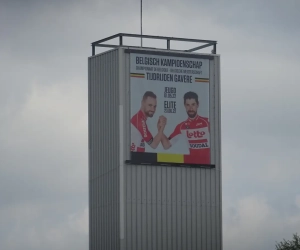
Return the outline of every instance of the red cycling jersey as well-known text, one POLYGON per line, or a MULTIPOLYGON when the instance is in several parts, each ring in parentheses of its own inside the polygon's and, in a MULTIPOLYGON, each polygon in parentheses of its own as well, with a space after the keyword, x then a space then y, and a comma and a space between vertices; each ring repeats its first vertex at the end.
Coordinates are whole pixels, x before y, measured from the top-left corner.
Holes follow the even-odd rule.
POLYGON ((145 152, 145 142, 149 144, 151 144, 153 140, 153 136, 152 135, 148 129, 146 122, 147 118, 144 113, 140 110, 139 112, 134 115, 131 119, 131 151, 136 152, 145 152))
POLYGON ((189 155, 184 155, 184 163, 210 164, 210 153, 209 126, 209 122, 207 118, 201 117, 198 115, 193 119, 189 118, 185 121, 177 125, 173 133, 168 137, 172 146, 178 140, 180 136, 184 137, 187 143, 190 153, 189 155))

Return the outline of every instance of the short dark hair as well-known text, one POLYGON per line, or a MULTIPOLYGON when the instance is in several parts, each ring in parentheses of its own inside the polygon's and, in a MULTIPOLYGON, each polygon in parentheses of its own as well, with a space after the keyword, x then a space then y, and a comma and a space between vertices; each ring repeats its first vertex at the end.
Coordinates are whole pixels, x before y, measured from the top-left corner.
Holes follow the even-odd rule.
POLYGON ((141 100, 145 100, 147 97, 151 97, 155 99, 157 98, 155 94, 151 91, 146 91, 143 96, 143 99, 141 100))
POLYGON ((184 104, 185 104, 187 99, 195 99, 196 103, 199 104, 198 97, 198 95, 194 92, 190 92, 192 91, 185 93, 184 98, 184 104))

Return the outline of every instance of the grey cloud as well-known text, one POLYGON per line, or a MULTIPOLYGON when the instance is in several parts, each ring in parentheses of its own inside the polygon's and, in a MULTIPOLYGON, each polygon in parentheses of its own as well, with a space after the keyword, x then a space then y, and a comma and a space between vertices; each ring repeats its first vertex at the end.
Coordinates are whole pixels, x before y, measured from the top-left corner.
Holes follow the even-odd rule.
POLYGON ((284 238, 288 239, 291 238, 293 233, 297 231, 300 225, 300 210, 294 215, 284 213, 279 211, 269 203, 268 199, 260 195, 256 196, 248 195, 236 203, 226 204, 224 219, 224 225, 227 235, 225 242, 227 249, 241 249, 245 250, 252 249, 275 249, 275 243, 282 240, 284 238))
POLYGON ((66 192, 76 191, 81 196, 82 190, 86 190, 82 179, 83 174, 87 177, 87 168, 83 167, 87 165, 87 148, 82 150, 82 144, 87 143, 87 122, 87 118, 84 94, 81 87, 76 86, 76 83, 72 83, 66 85, 43 87, 39 87, 31 89, 31 94, 19 112, 17 117, 6 122, 5 126, 3 126, 0 134, 1 141, 6 142, 0 146, 2 163, 7 167, 3 172, 4 181, 0 185, 7 185, 11 191, 16 191, 15 195, 21 195, 17 200, 23 199, 22 194, 26 194, 27 190, 29 195, 45 191, 54 196, 58 194, 58 190, 62 189, 66 192), (14 176, 16 173, 17 175, 12 181, 8 181, 10 176, 14 176), (82 167, 78 169, 75 166, 82 167), (76 183, 75 187, 72 183, 76 183), (76 174, 81 173, 81 176, 76 174))
POLYGON ((254 34, 264 32, 265 35, 268 34, 268 38, 274 32, 282 31, 276 35, 283 36, 287 34, 292 34, 299 33, 299 29, 296 28, 300 18, 298 12, 300 5, 299 1, 295 0, 289 1, 284 1, 276 0, 271 2, 269 1, 255 1, 257 0, 250 1, 228 0, 230 1, 204 2, 202 4, 213 13, 212 18, 222 26, 230 27, 241 30, 245 30, 249 32, 248 35, 251 36, 251 31, 254 34))
POLYGON ((2 208, 0 218, 2 225, 6 225, 5 231, 0 229, 2 239, 1 240, 1 247, 5 249, 64 249, 69 248, 71 244, 73 249, 87 249, 88 244, 87 239, 87 231, 86 224, 87 220, 86 211, 82 210, 77 214, 73 214, 68 211, 62 211, 69 215, 67 216, 52 212, 61 204, 55 204, 55 208, 50 204, 24 204, 17 206, 2 208))
POLYGON ((87 180, 87 148, 81 146, 86 144, 86 127, 87 129, 84 95, 81 87, 72 82, 53 86, 38 85, 30 88, 30 94, 15 117, 1 126, 0 139, 1 176, 0 186, 1 192, 0 217, 1 225, 6 225, 5 229, 1 235, 1 248, 8 249, 64 249, 70 246, 75 249, 87 249, 87 233, 79 230, 81 226, 76 221, 87 206, 87 183, 83 180, 87 180), (80 213, 73 218, 72 214, 80 213), (17 241, 15 235, 20 235, 17 241))

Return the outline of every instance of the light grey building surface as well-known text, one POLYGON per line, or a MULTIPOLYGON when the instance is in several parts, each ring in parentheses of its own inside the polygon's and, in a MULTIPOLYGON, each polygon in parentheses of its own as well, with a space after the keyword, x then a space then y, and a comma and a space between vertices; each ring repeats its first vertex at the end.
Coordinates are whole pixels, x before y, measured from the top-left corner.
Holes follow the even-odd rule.
MULTIPOLYGON (((89 250, 222 250, 222 195, 221 140, 220 73, 220 57, 216 52, 216 41, 191 40, 202 44, 194 50, 210 46, 214 49, 211 54, 191 51, 170 50, 170 43, 177 38, 143 36, 145 38, 166 40, 167 49, 159 49, 125 46, 122 39, 128 34, 117 34, 115 36, 92 43, 93 55, 88 58, 89 164, 89 250), (154 149, 148 147, 154 138, 142 142, 140 152, 133 152, 134 145, 132 141, 133 127, 131 120, 135 111, 139 109, 140 102, 134 104, 138 97, 134 94, 144 89, 133 88, 141 78, 145 87, 149 85, 151 76, 159 77, 158 81, 149 87, 159 86, 160 81, 170 87, 173 83, 177 88, 177 95, 181 94, 181 86, 198 86, 197 83, 201 83, 202 89, 207 91, 207 97, 199 98, 201 107, 203 98, 208 101, 203 111, 209 118, 209 136, 208 143, 198 140, 196 144, 191 142, 193 134, 187 134, 187 143, 193 152, 200 147, 209 147, 209 164, 192 163, 182 154, 178 154, 185 143, 178 143, 172 154, 165 154, 161 145, 154 149), (120 44, 105 52, 96 55, 96 46, 111 46, 102 44, 112 38, 119 38, 120 44), (178 70, 164 76, 160 70, 173 68, 178 70), (133 62, 142 63, 141 67, 133 66, 133 62), (193 83, 177 83, 180 81, 193 81, 193 83), (153 60, 148 58, 157 58, 157 65, 153 60), (203 77, 193 76, 202 73, 203 77), (139 62, 137 58, 142 58, 139 62)), ((161 109, 163 92, 157 91, 158 103, 155 118, 146 120, 150 130, 154 127, 160 110, 165 110, 168 121, 166 127, 173 131, 172 117, 181 116, 181 111, 185 107, 178 100, 173 110, 165 108, 171 101, 164 98, 165 109, 161 109)), ((182 118, 187 114, 182 111, 182 118)), ((173 95, 174 99, 182 97, 173 95)))

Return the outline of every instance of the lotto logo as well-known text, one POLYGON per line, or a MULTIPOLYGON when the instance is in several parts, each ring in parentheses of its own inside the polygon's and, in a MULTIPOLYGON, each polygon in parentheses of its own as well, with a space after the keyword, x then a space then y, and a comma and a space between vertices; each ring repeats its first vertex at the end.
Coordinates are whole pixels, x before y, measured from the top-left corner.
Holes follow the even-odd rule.
POLYGON ((194 138, 202 138, 205 134, 205 132, 203 131, 191 131, 187 130, 186 133, 186 134, 189 139, 194 138))

